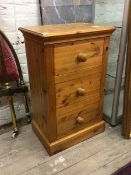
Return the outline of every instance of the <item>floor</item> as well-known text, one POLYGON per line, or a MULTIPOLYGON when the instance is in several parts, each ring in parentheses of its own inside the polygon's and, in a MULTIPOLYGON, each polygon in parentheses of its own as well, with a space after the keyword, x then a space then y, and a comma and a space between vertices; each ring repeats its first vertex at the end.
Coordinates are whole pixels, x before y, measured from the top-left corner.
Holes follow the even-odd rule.
POLYGON ((20 132, 19 136, 15 139, 11 139, 11 132, 3 133, 5 134, 0 135, 0 175, 56 175, 54 174, 61 175, 109 175, 119 168, 127 163, 131 160, 131 141, 123 139, 121 135, 121 127, 119 126, 112 128, 108 125, 106 127, 106 131, 100 134, 70 148, 53 156, 49 156, 44 148, 35 135, 31 128, 31 125, 27 125, 20 128, 20 132))

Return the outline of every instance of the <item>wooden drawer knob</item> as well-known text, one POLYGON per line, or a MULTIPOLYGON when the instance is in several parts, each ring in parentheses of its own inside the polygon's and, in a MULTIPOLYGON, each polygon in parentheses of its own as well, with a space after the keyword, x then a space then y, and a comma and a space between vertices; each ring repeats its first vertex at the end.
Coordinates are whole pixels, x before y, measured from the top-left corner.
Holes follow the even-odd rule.
POLYGON ((85 122, 84 118, 83 118, 79 116, 78 116, 76 120, 77 123, 80 124, 86 123, 85 122))
POLYGON ((77 61, 80 62, 86 62, 87 58, 87 55, 83 53, 80 53, 77 57, 77 61))
POLYGON ((78 88, 77 91, 77 96, 84 96, 86 92, 85 89, 81 88, 78 88))

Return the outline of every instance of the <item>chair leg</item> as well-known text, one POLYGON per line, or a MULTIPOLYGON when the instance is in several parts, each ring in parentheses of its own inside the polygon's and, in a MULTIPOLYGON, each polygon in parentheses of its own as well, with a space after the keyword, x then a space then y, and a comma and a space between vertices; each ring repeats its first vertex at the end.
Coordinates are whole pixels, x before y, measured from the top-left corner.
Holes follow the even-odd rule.
POLYGON ((13 126, 13 132, 12 137, 15 138, 17 136, 18 132, 16 121, 16 116, 13 102, 13 96, 8 96, 8 99, 11 113, 12 120, 13 126))
POLYGON ((27 122, 30 123, 31 122, 31 118, 29 108, 27 94, 25 92, 24 95, 25 109, 27 118, 27 122))

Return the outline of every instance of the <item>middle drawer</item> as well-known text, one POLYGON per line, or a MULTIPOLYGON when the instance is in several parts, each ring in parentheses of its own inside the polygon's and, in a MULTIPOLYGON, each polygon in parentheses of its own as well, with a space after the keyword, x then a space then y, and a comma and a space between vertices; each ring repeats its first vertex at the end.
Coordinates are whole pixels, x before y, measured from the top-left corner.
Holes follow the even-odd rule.
POLYGON ((96 99, 99 98, 100 90, 101 76, 101 72, 99 72, 99 73, 73 80, 68 82, 64 82, 62 83, 56 84, 56 104, 57 110, 60 115, 62 115, 62 112, 60 112, 65 110, 65 111, 70 113, 70 112, 72 113, 73 108, 76 108, 76 104, 77 105, 81 106, 82 101, 86 101, 88 103, 93 103, 94 99, 94 95, 96 99))

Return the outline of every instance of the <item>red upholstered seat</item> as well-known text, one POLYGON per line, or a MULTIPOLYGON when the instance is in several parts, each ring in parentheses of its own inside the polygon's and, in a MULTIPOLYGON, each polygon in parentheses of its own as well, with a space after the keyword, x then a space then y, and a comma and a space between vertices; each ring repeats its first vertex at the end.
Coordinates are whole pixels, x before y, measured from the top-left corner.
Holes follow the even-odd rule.
MULTIPOLYGON (((0 46, 2 50, 3 55, 6 69, 8 80, 9 81, 15 81, 19 79, 19 75, 16 65, 16 63, 15 63, 13 55, 9 47, 6 42, 3 38, 4 37, 0 36, 0 46)), ((3 77, 2 72, 2 65, 0 62, 0 83, 2 80, 2 75, 3 77)))

